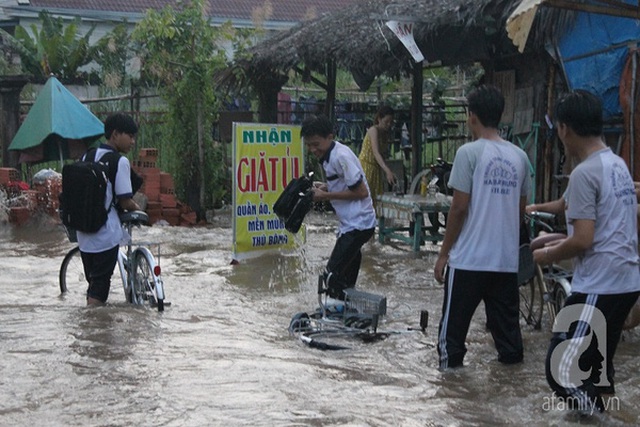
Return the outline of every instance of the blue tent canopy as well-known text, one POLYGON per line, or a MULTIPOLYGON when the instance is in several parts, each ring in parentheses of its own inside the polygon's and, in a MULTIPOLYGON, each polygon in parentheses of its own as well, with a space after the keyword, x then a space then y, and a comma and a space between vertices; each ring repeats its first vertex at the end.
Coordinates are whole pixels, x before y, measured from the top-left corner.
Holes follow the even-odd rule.
POLYGON ((104 134, 104 125, 98 118, 53 76, 48 79, 38 95, 30 111, 10 144, 9 149, 20 151, 20 162, 33 163, 56 160, 61 160, 77 157, 85 151, 89 145, 104 134))

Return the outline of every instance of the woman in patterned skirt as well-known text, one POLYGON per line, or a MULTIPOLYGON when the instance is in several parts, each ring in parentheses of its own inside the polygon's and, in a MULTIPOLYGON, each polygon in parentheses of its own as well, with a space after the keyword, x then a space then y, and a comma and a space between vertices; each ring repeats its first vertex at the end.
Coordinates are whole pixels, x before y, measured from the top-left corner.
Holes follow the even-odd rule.
POLYGON ((367 130, 359 157, 368 182, 372 200, 375 206, 378 195, 383 193, 386 186, 385 182, 391 185, 395 185, 398 180, 386 163, 385 159, 388 155, 389 148, 391 140, 391 128, 393 124, 394 116, 394 110, 389 106, 382 106, 378 110, 374 119, 374 124, 367 130))

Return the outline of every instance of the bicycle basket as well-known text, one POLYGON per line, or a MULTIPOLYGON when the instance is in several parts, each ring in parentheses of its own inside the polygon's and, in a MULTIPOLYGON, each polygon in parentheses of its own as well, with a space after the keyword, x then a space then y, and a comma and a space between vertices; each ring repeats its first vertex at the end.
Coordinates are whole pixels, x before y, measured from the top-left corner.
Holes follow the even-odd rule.
POLYGON ((382 316, 386 314, 386 297, 384 296, 378 295, 357 290, 353 288, 348 288, 344 290, 345 298, 345 304, 347 311, 356 311, 356 313, 382 316))
POLYGON ((535 264, 532 253, 530 245, 527 243, 521 245, 519 249, 519 259, 518 280, 518 284, 521 285, 527 282, 534 276, 535 272, 535 264))

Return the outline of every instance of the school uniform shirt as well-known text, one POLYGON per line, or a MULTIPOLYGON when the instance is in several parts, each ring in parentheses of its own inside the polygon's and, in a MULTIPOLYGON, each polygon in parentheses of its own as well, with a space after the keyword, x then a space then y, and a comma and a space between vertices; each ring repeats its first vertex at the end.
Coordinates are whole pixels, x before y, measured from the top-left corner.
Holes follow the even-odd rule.
POLYGON ((471 195, 467 216, 457 240, 452 247, 449 256, 449 264, 452 268, 476 271, 507 272, 518 272, 519 259, 520 201, 522 197, 526 197, 530 190, 530 165, 527 155, 522 149, 507 141, 494 141, 486 139, 480 139, 461 146, 456 153, 448 185, 454 189, 471 195))
MULTIPOLYGON (((329 150, 321 160, 327 182, 328 192, 339 192, 354 188, 362 181, 370 190, 361 165, 357 157, 349 147, 334 140, 329 150)), ((363 230, 375 228, 376 222, 376 217, 371 197, 369 196, 358 200, 330 200, 340 222, 338 232, 338 236, 354 230, 363 230)))
MULTIPOLYGON (((117 209, 110 205, 114 202, 113 197, 113 183, 109 180, 107 184, 105 203, 105 208, 109 209, 106 223, 95 233, 89 233, 77 232, 78 242, 81 251, 89 253, 99 253, 113 248, 129 238, 125 230, 122 229, 117 209)), ((115 193, 117 198, 128 198, 132 197, 132 191, 130 173, 130 161, 124 156, 120 156, 115 181, 115 193)), ((97 150, 95 159, 98 160, 109 151, 116 151, 111 147, 103 143, 97 150)))
POLYGON ((566 214, 568 224, 580 219, 595 220, 595 232, 592 246, 574 260, 574 271, 572 279, 572 291, 583 293, 600 294, 616 294, 640 291, 640 260, 638 254, 637 221, 637 202, 632 178, 624 161, 612 152, 609 147, 593 153, 572 171, 566 192, 567 204, 566 214))

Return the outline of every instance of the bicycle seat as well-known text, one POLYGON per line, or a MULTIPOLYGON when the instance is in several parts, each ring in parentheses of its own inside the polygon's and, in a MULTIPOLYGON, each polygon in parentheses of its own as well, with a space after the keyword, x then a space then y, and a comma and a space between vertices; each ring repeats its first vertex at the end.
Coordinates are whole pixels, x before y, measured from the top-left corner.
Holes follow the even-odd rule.
POLYGON ((121 214, 119 216, 121 223, 125 224, 138 225, 144 225, 148 224, 149 217, 146 212, 138 210, 134 211, 128 211, 121 214))
POLYGON ((539 249, 543 247, 549 243, 553 242, 567 238, 566 234, 560 233, 549 233, 538 236, 531 241, 530 246, 531 250, 539 249))

